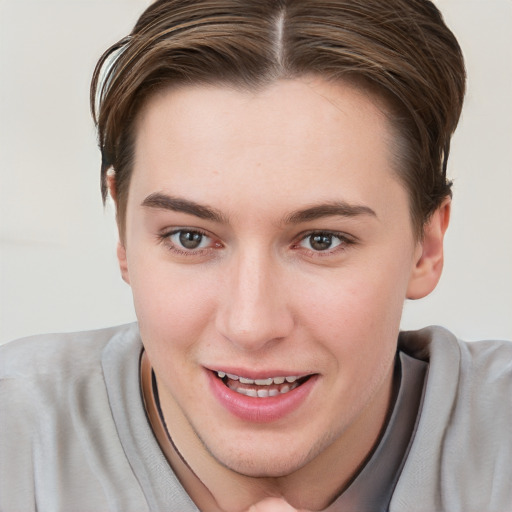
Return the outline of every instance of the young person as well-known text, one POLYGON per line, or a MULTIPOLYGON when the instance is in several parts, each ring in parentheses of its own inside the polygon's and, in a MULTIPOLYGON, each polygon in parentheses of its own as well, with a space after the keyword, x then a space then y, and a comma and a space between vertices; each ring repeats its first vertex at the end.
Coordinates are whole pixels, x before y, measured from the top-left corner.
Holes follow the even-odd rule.
POLYGON ((132 288, 138 324, 85 333, 40 336, 19 341, 1 348, 0 510, 244 511, 249 510, 458 511, 502 511, 512 509, 511 374, 512 346, 495 342, 465 344, 440 327, 399 333, 403 300, 421 298, 435 289, 443 265, 443 238, 449 222, 451 192, 446 170, 450 141, 462 108, 465 78, 461 48, 429 0, 319 0, 174 0, 154 2, 143 14, 131 34, 104 54, 93 77, 91 99, 102 153, 101 190, 115 199, 120 238, 118 257, 123 278, 132 288))

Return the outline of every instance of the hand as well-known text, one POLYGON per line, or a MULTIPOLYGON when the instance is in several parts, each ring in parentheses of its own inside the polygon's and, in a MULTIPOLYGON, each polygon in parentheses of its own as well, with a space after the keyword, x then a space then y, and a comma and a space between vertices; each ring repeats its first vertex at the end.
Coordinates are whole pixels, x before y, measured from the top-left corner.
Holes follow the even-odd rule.
POLYGON ((304 510, 301 511, 293 507, 284 500, 279 498, 267 498, 251 506, 246 512, 308 512, 304 510))

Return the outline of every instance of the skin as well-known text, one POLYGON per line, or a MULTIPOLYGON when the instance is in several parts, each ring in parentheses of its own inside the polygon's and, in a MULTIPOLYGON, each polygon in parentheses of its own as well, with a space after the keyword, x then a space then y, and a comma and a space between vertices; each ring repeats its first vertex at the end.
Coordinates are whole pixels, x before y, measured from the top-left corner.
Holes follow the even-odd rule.
POLYGON ((143 343, 156 375, 163 412, 175 445, 222 511, 242 511, 263 502, 257 510, 272 510, 272 506, 316 510, 326 507, 349 482, 377 442, 390 407, 397 337, 404 298, 420 298, 435 288, 442 269, 442 243, 449 216, 448 200, 430 219, 421 242, 414 237, 406 193, 395 174, 389 145, 393 136, 381 104, 345 83, 332 84, 315 77, 279 81, 258 92, 239 91, 223 86, 171 88, 150 98, 138 119, 134 168, 129 191, 124 242, 117 251, 123 278, 131 285, 143 343), (204 368, 226 368, 287 371, 287 375, 315 373, 316 380, 304 403, 283 418, 266 424, 247 422, 229 413, 212 395, 204 368), (179 230, 204 234, 198 250, 181 246, 179 230), (311 233, 323 233, 332 245, 324 251, 312 245, 311 233), (296 213, 325 204, 345 209, 317 208, 310 216, 296 213), (205 210, 191 209, 185 200, 217 214, 203 219, 205 210), (163 195, 182 201, 171 204, 163 195))

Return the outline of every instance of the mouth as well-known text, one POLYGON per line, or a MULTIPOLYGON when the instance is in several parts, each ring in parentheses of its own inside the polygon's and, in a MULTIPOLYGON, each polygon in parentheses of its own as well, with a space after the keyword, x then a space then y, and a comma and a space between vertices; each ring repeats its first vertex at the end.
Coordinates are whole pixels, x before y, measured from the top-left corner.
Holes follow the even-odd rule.
POLYGON ((242 370, 240 375, 234 373, 236 369, 209 369, 207 373, 211 389, 218 402, 233 415, 247 423, 272 424, 277 421, 283 420, 303 405, 311 396, 319 381, 320 374, 288 374, 284 371, 275 370, 275 377, 271 373, 247 376, 242 370))
POLYGON ((293 375, 270 377, 262 379, 253 379, 221 371, 217 371, 213 374, 226 386, 231 390, 242 395, 255 398, 270 398, 285 394, 297 388, 309 380, 314 374, 302 376, 293 375))

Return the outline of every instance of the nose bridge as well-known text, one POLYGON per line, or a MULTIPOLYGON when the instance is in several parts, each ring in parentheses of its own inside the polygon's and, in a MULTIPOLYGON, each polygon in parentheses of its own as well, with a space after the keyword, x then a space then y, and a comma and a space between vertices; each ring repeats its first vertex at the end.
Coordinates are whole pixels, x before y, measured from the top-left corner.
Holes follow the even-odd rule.
POLYGON ((285 296, 282 292, 283 280, 282 272, 270 251, 266 251, 260 247, 252 246, 239 251, 231 263, 223 303, 219 312, 218 327, 221 333, 233 343, 247 350, 257 350, 269 342, 286 336, 291 329, 292 321, 285 296))

